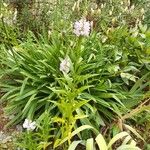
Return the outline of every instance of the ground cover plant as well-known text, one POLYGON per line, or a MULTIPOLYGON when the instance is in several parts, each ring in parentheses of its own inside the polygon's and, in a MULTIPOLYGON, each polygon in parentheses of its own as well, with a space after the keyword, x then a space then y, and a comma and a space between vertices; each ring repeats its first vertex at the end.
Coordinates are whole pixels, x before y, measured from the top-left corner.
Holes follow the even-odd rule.
POLYGON ((150 2, 144 3, 144 1, 123 1, 119 0, 101 1, 96 1, 78 0, 77 2, 64 0, 65 1, 54 1, 39 3, 28 1, 1 2, 1 16, 0 29, 1 33, 0 54, 0 79, 1 99, 0 103, 6 104, 5 110, 5 114, 13 116, 6 126, 8 128, 13 125, 22 124, 23 130, 16 138, 14 144, 17 148, 31 150, 53 149, 72 150, 76 149, 97 150, 112 150, 149 149, 149 144, 150 100, 150 32, 148 18, 148 8, 150 2), (38 11, 34 10, 38 5, 41 9, 38 11))

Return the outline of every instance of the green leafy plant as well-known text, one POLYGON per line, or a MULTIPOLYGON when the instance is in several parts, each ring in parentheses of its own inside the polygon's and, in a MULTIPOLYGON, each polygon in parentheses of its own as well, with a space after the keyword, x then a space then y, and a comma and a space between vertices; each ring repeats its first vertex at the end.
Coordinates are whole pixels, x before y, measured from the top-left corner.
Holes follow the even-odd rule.
MULTIPOLYGON (((122 144, 115 149, 118 150, 124 150, 128 149, 139 150, 141 149, 136 146, 136 143, 130 135, 126 132, 120 132, 111 139, 108 144, 107 144, 105 139, 104 139, 103 135, 99 134, 95 139, 96 143, 97 143, 98 147, 99 150, 110 150, 112 149, 115 142, 119 141, 119 143, 121 143, 120 139, 121 141, 122 139, 122 144)), ((95 143, 93 138, 89 138, 91 139, 87 139, 86 143, 85 141, 86 150, 96 150, 96 148, 95 143)), ((77 145, 81 143, 82 144, 85 142, 81 141, 74 141, 70 146, 68 150, 72 150, 76 149, 77 145)))
POLYGON ((28 149, 31 150, 37 149, 38 150, 42 150, 40 149, 46 150, 48 146, 49 147, 52 147, 52 143, 51 139, 52 140, 54 136, 54 130, 55 128, 53 126, 52 121, 50 117, 48 112, 46 112, 42 114, 38 119, 37 121, 36 119, 36 124, 37 128, 36 131, 25 131, 20 134, 15 144, 17 147, 22 148, 28 149))
MULTIPOLYGON (((127 106, 127 102, 131 99, 137 99, 133 101, 134 105, 138 104, 143 97, 145 87, 149 86, 149 81, 145 79, 150 75, 137 75, 140 70, 136 68, 140 65, 143 69, 143 64, 139 63, 135 64, 131 59, 135 57, 142 61, 137 55, 133 55, 131 51, 121 51, 120 46, 121 44, 128 45, 120 40, 127 34, 126 29, 117 29, 111 33, 113 39, 117 31, 118 32, 124 31, 122 37, 119 38, 116 46, 112 39, 103 45, 99 40, 100 35, 94 34, 86 40, 86 39, 81 40, 77 38, 72 47, 62 40, 63 35, 61 34, 57 37, 57 31, 52 34, 53 37, 50 44, 47 38, 41 37, 40 41, 35 38, 34 35, 30 34, 27 41, 20 45, 13 47, 11 53, 3 46, 1 50, 3 54, 1 62, 5 69, 1 71, 2 77, 7 76, 6 80, 2 81, 1 87, 3 87, 4 92, 9 92, 0 99, 9 101, 10 107, 7 107, 7 112, 17 114, 16 119, 20 120, 27 117, 33 118, 34 114, 40 115, 45 109, 53 109, 52 115, 58 107, 60 110, 61 102, 68 101, 64 103, 72 103, 86 100, 83 107, 89 113, 95 109, 95 113, 99 114, 99 112, 103 113, 109 119, 113 119, 116 114, 121 115, 128 109, 132 108, 133 105, 127 106), (59 69, 60 60, 55 58, 66 58, 65 53, 70 57, 72 66, 69 75, 63 75, 59 69), (129 91, 128 86, 130 81, 132 83, 129 91), (139 80, 135 85, 133 83, 139 80), (116 53, 116 49, 118 49, 118 53, 116 53), (56 100, 56 103, 51 102, 56 100), (130 55, 133 57, 130 59, 130 55), (131 61, 127 67, 129 61, 131 61)), ((69 36, 65 38, 71 42, 72 42, 74 37, 69 36)), ((82 109, 78 109, 78 114, 83 115, 82 109)), ((145 73, 149 70, 145 69, 145 73)))

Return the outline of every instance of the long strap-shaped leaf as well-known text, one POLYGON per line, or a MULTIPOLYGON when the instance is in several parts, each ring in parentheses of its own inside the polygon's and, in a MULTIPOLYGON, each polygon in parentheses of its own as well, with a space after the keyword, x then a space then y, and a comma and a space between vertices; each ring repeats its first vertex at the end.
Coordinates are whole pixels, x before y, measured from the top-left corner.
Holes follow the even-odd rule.
POLYGON ((87 140, 86 145, 86 150, 94 150, 95 149, 94 146, 94 142, 93 138, 91 138, 87 140))
MULTIPOLYGON (((91 126, 87 125, 84 125, 78 128, 74 131, 71 133, 70 137, 72 137, 82 131, 87 129, 91 129, 95 131, 96 132, 95 130, 96 129, 91 126)), ((67 137, 63 139, 60 143, 56 145, 54 143, 54 148, 55 148, 62 144, 68 140, 69 140, 69 137, 67 137)))
POLYGON ((108 149, 109 148, 118 140, 124 137, 130 135, 126 132, 122 132, 118 134, 113 137, 110 141, 108 145, 108 149))
POLYGON ((130 145, 121 145, 121 146, 116 149, 118 150, 141 150, 141 149, 135 146, 133 146, 129 144, 130 145))
POLYGON ((82 142, 81 140, 79 141, 75 141, 69 146, 68 150, 75 150, 75 149, 78 145, 79 144, 82 142))
POLYGON ((100 150, 108 150, 108 148, 105 140, 101 134, 100 134, 95 138, 97 139, 95 139, 97 143, 100 150))
POLYGON ((130 126, 126 124, 124 124, 125 128, 127 128, 129 130, 135 135, 142 140, 145 141, 142 137, 135 129, 130 126))

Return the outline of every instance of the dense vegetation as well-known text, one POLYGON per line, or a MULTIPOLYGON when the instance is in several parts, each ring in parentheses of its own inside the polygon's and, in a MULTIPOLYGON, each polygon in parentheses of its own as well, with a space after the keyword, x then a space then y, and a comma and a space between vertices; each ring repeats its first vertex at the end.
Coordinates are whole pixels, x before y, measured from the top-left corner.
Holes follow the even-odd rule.
POLYGON ((24 129, 16 139, 15 146, 23 149, 32 150, 44 150, 51 149, 72 150, 76 149, 97 150, 131 150, 150 149, 149 133, 150 129, 150 27, 150 13, 150 0, 88 0, 79 0, 75 2, 73 0, 47 1, 36 2, 33 0, 15 0, 13 1, 0 2, 1 9, 0 16, 0 80, 1 98, 0 103, 6 103, 5 113, 9 115, 15 115, 7 125, 7 127, 18 124, 22 124, 24 129))

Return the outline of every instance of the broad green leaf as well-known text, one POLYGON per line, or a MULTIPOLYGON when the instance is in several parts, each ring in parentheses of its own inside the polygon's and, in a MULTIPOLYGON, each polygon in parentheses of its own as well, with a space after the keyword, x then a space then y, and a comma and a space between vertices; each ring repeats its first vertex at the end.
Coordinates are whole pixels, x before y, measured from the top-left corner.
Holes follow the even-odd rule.
POLYGON ((131 74, 127 73, 121 73, 120 76, 121 74, 121 78, 125 78, 134 82, 136 82, 137 77, 131 74))

